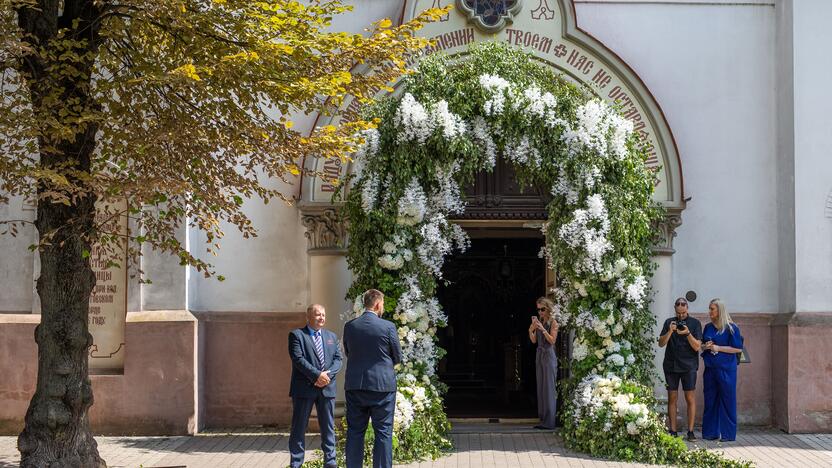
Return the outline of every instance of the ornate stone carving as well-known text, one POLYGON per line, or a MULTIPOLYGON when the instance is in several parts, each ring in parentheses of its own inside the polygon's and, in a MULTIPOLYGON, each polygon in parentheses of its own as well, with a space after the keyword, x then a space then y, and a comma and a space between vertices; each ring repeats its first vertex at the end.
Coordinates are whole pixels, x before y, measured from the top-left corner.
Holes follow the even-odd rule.
POLYGON ((303 225, 306 229, 305 236, 308 241, 308 252, 317 254, 330 253, 344 253, 347 243, 347 231, 346 224, 340 217, 336 208, 331 206, 322 208, 301 208, 301 220, 303 225))
POLYGON ((682 224, 681 211, 673 210, 668 210, 663 218, 658 221, 655 226, 656 233, 656 237, 654 241, 653 253, 657 255, 672 255, 675 251, 673 248, 673 240, 676 235, 676 229, 682 224))

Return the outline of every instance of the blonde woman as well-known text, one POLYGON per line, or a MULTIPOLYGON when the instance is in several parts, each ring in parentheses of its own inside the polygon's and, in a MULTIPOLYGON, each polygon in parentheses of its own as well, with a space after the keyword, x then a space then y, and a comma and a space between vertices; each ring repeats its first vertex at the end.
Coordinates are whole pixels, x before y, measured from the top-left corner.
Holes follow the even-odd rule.
POLYGON ((736 397, 738 354, 742 352, 743 342, 739 327, 734 323, 726 310, 724 302, 718 298, 712 300, 709 305, 709 314, 710 322, 704 327, 703 334, 704 350, 702 354, 705 367, 703 379, 704 407, 702 427, 702 437, 709 440, 734 441, 736 437, 737 424, 736 409, 736 397))
POLYGON ((540 423, 534 429, 549 430, 555 429, 557 398, 556 384, 557 374, 557 358, 554 346, 557 337, 558 325, 554 318, 554 303, 548 298, 542 297, 536 300, 537 311, 539 315, 532 316, 528 334, 531 342, 537 344, 536 365, 537 393, 537 404, 540 423))

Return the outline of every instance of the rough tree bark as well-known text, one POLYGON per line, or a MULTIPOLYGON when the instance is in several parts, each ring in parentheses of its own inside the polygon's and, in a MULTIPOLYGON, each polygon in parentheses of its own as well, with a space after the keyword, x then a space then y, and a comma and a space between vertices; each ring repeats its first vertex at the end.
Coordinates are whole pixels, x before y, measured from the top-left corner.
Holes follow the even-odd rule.
MULTIPOLYGON (((18 440, 22 467, 105 467, 89 428, 87 413, 94 400, 88 373, 88 351, 93 341, 88 329, 89 297, 96 281, 86 252, 90 251, 90 234, 94 232, 95 196, 89 192, 73 195, 70 204, 56 203, 45 194, 57 189, 44 181, 37 186, 38 198, 36 229, 48 242, 40 252, 41 270, 37 285, 42 307, 41 322, 34 332, 38 347, 38 374, 36 390, 25 417, 25 427, 18 440)), ((40 0, 36 8, 18 7, 18 24, 35 52, 39 46, 48 50, 61 28, 70 31, 66 37, 76 44, 74 52, 87 59, 72 64, 80 73, 76 75, 62 73, 61 54, 44 54, 33 52, 21 61, 20 70, 26 78, 33 106, 39 122, 62 121, 59 111, 62 106, 78 105, 77 109, 90 109, 94 107, 90 94, 91 74, 94 63, 94 53, 99 45, 99 10, 92 0, 76 1, 40 0), (51 99, 58 95, 58 105, 51 99)), ((92 156, 95 146, 96 125, 78 126, 74 135, 56 136, 57 132, 44 131, 39 139, 41 167, 61 170, 76 187, 84 184, 72 171, 90 174, 92 156)))

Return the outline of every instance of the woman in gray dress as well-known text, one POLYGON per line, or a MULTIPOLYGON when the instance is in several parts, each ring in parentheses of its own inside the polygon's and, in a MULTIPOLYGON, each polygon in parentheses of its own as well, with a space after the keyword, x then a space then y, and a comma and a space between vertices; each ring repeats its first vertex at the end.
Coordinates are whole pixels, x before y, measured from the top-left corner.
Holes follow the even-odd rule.
POLYGON ((541 297, 536 302, 538 313, 540 317, 532 316, 528 334, 532 343, 537 344, 536 363, 537 393, 537 405, 540 422, 535 428, 545 430, 551 430, 555 428, 557 400, 556 382, 557 374, 557 358, 554 346, 557 337, 558 325, 553 316, 554 310, 554 304, 549 298, 541 297))

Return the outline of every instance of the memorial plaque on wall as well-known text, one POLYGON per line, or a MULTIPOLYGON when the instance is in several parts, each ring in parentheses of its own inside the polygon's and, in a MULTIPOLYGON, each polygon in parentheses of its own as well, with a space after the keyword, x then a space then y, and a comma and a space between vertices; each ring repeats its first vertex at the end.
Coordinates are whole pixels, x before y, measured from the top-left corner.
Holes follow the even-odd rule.
POLYGON ((96 278, 96 282, 89 304, 89 330, 93 337, 93 343, 89 352, 89 369, 98 373, 117 373, 123 371, 125 348, 125 328, 127 305, 127 266, 126 243, 127 229, 126 202, 114 205, 109 205, 109 209, 97 209, 96 222, 104 232, 120 234, 122 240, 114 255, 104 253, 99 245, 93 245, 90 257, 90 262, 96 278), (108 260, 114 260, 118 265, 108 265, 108 260))

